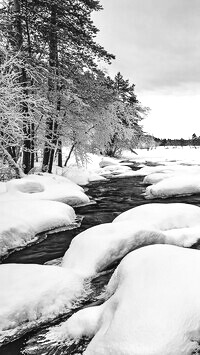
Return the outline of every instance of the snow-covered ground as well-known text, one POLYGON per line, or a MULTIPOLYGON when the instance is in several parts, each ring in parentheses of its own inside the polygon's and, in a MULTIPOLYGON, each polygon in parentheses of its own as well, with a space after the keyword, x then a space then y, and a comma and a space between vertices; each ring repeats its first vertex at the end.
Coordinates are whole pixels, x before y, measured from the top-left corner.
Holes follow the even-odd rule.
POLYGON ((29 244, 37 241, 39 237, 39 233, 62 227, 66 228, 75 221, 75 213, 72 207, 62 203, 53 201, 25 200, 5 200, 0 202, 0 258, 8 254, 15 249, 21 249, 29 244))
POLYGON ((150 162, 158 164, 179 163, 184 163, 190 165, 200 164, 200 147, 187 146, 181 147, 176 147, 170 146, 166 147, 162 146, 158 146, 157 148, 149 149, 150 150, 144 149, 134 149, 137 155, 132 153, 129 151, 123 151, 123 158, 129 159, 133 159, 141 164, 145 164, 146 162, 150 162))

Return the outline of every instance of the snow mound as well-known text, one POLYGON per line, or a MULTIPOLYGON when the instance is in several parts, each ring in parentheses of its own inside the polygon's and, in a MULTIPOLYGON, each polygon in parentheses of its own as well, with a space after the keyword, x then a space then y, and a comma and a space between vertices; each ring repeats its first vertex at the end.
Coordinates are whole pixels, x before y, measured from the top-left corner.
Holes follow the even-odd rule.
POLYGON ((120 160, 119 159, 107 157, 103 157, 99 164, 100 167, 103 168, 107 166, 115 165, 119 164, 120 160))
POLYGON ((146 199, 162 198, 166 198, 172 196, 180 195, 182 196, 186 195, 199 194, 200 192, 200 174, 195 176, 196 175, 191 175, 187 174, 189 175, 180 175, 167 178, 157 183, 147 187, 144 195, 146 199))
POLYGON ((112 223, 116 223, 120 222, 129 221, 133 223, 135 227, 136 226, 147 228, 155 228, 158 230, 167 230, 177 228, 182 228, 189 227, 200 226, 200 207, 189 204, 179 203, 170 203, 166 204, 162 203, 149 203, 147 204, 141 205, 126 211, 122 213, 114 219, 112 223))
MULTIPOLYGON (((26 200, 17 200, 15 201, 1 201, 0 206, 0 214, 1 218, 0 229, 0 258, 5 256, 13 250, 25 247, 28 244, 35 242, 38 238, 38 234, 56 228, 65 227, 74 222, 75 218, 75 213, 72 207, 59 202, 50 201, 26 200)), ((23 187, 28 185, 21 184, 23 187)))
POLYGON ((83 280, 72 272, 68 273, 66 270, 59 267, 31 264, 5 264, 0 266, 0 282, 1 286, 0 291, 0 344, 7 342, 40 325, 57 317, 57 316, 67 312, 71 309, 76 308, 78 303, 82 300, 84 291, 83 280))
POLYGON ((151 244, 172 244, 185 247, 189 247, 196 243, 200 238, 200 207, 187 204, 173 203, 175 204, 148 204, 136 207, 128 211, 123 213, 114 220, 114 223, 101 224, 88 229, 78 235, 73 239, 69 248, 64 255, 62 266, 66 268, 70 268, 78 273, 87 276, 91 276, 104 269, 109 265, 125 256, 129 252, 140 247, 151 244))
POLYGON ((145 177, 143 181, 144 184, 148 184, 148 185, 157 183, 167 178, 172 177, 174 176, 173 172, 158 172, 156 173, 152 173, 146 176, 145 177))
POLYGON ((197 281, 200 276, 200 264, 199 251, 192 250, 162 245, 143 248, 128 255, 121 263, 109 282, 107 289, 107 297, 110 297, 102 308, 101 316, 95 311, 97 319, 98 331, 95 323, 94 331, 96 334, 84 353, 86 355, 102 354, 121 355, 142 355, 146 354, 157 355, 189 355, 200 352, 200 336, 199 332, 200 326, 200 288, 197 281))
POLYGON ((45 200, 50 200, 62 202, 66 203, 72 206, 75 206, 89 203, 90 201, 84 192, 82 188, 68 179, 64 177, 52 174, 45 173, 38 175, 28 175, 21 179, 14 179, 6 183, 7 193, 0 193, 0 201, 12 200, 27 199, 36 200, 34 199, 45 200))
POLYGON ((92 338, 83 355, 103 355, 107 354, 114 355, 190 355, 199 353, 200 349, 200 320, 199 316, 200 310, 200 289, 198 281, 200 276, 200 264, 199 251, 171 246, 153 245, 134 251, 124 258, 115 271, 108 285, 104 296, 106 300, 102 305, 83 309, 75 314, 60 326, 53 327, 46 335, 46 342, 50 344, 72 343, 72 338, 75 343, 83 337, 92 338))
POLYGON ((117 177, 121 177, 134 176, 133 172, 130 167, 129 167, 125 165, 119 164, 115 164, 113 165, 108 165, 100 169, 96 170, 97 173, 102 176, 109 178, 117 177))
POLYGON ((96 181, 105 181, 106 179, 98 174, 83 167, 79 167, 75 165, 73 165, 63 169, 62 176, 63 176, 76 183, 76 184, 84 186, 91 182, 96 181))

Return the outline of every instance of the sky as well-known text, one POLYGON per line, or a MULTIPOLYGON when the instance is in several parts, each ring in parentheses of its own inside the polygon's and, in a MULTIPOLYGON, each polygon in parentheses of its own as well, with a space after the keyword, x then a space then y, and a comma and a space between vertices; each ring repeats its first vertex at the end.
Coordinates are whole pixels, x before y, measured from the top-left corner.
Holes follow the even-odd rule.
POLYGON ((141 103, 151 109, 148 118, 143 121, 144 130, 159 138, 190 138, 194 132, 200 136, 200 0, 100 0, 104 10, 98 12, 92 17, 96 26, 100 31, 97 36, 97 41, 109 52, 115 54, 116 58, 110 66, 103 65, 113 77, 119 70, 125 78, 135 85, 135 92, 141 103))

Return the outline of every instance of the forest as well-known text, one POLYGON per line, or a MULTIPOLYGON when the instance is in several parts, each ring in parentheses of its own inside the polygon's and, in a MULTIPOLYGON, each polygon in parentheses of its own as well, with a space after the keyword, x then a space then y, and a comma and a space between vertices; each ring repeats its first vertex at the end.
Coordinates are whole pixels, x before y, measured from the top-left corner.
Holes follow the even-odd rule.
POLYGON ((16 0, 2 2, 0 10, 0 112, 1 116, 0 125, 0 148, 2 177, 5 173, 8 166, 19 178, 33 170, 36 162, 41 162, 41 171, 51 172, 54 161, 60 166, 66 166, 73 151, 78 161, 83 161, 89 151, 110 156, 118 156, 122 148, 133 149, 149 140, 149 136, 144 133, 141 122, 148 114, 148 109, 139 102, 135 93, 135 85, 130 83, 121 73, 117 73, 115 77, 111 78, 102 67, 102 63, 110 63, 116 58, 94 40, 98 31, 93 22, 91 16, 93 12, 103 10, 98 0, 16 0), (63 157, 62 150, 63 146, 68 147, 68 155, 63 157))

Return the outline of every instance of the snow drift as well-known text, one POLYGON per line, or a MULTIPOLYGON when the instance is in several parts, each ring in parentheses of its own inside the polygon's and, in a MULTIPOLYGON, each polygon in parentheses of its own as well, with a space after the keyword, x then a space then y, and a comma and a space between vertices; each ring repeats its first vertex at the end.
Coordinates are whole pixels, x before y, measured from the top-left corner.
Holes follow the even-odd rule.
POLYGON ((87 169, 83 167, 79 167, 75 165, 70 166, 65 168, 63 168, 62 175, 63 176, 77 184, 83 186, 95 181, 106 181, 106 179, 93 171, 87 170, 87 169))
MULTIPOLYGON (((39 233, 62 227, 67 227, 75 221, 75 213, 72 207, 59 202, 50 201, 26 200, 18 200, 14 201, 1 201, 0 206, 0 258, 5 256, 13 250, 22 248, 31 243, 36 241, 39 233)), ((23 189, 24 185, 22 185, 23 189)))
POLYGON ((5 264, 0 266, 0 280, 1 284, 0 293, 0 345, 13 339, 32 329, 57 317, 57 316, 70 311, 70 309, 76 308, 83 298, 84 290, 83 280, 77 275, 70 270, 70 273, 60 267, 31 264, 5 264))
POLYGON ((200 289, 198 281, 200 277, 200 264, 199 251, 171 246, 155 245, 142 248, 131 253, 123 259, 114 273, 107 287, 105 295, 106 301, 103 305, 85 309, 78 312, 61 326, 53 327, 47 335, 46 340, 53 343, 68 342, 73 338, 75 342, 82 337, 86 336, 92 339, 83 355, 103 355, 107 354, 114 355, 190 355, 199 353, 200 349, 200 289))
POLYGON ((200 208, 192 205, 179 203, 175 204, 148 204, 136 207, 119 215, 113 222, 95 226, 86 230, 78 235, 73 239, 69 248, 65 253, 62 264, 66 268, 70 268, 75 271, 86 276, 91 276, 102 270, 112 263, 122 258, 129 252, 145 245, 154 244, 172 244, 185 247, 189 247, 196 243, 200 238, 200 208))
POLYGON ((6 192, 0 194, 0 202, 3 201, 24 199, 39 200, 50 200, 62 202, 66 203, 72 206, 75 206, 89 203, 90 201, 84 192, 82 188, 68 179, 64 177, 52 174, 45 173, 38 175, 28 175, 23 178, 19 179, 14 179, 10 181, 6 182, 6 192))

